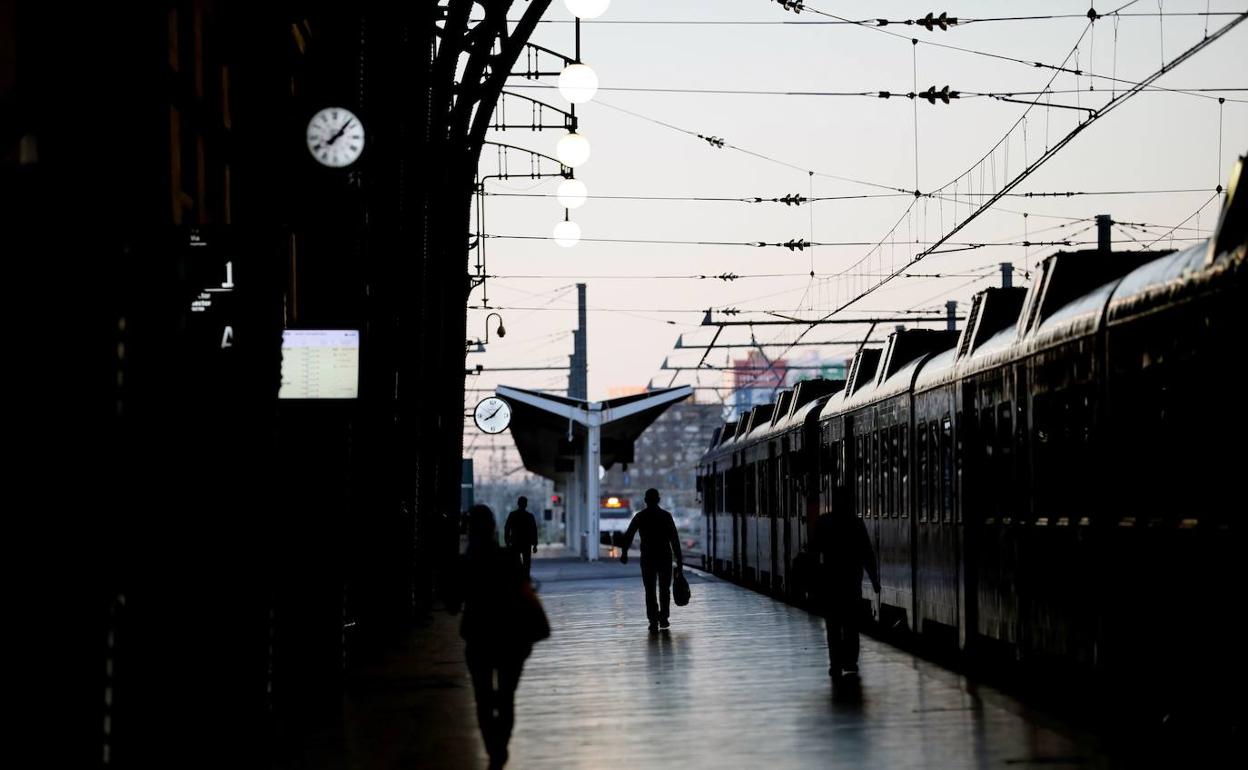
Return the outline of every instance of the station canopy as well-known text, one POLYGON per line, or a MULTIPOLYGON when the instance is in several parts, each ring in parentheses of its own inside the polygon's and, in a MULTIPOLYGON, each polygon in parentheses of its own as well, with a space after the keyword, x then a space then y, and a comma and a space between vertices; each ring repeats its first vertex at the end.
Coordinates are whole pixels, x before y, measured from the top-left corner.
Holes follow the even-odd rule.
POLYGON ((652 391, 596 402, 505 386, 496 389, 497 395, 507 400, 512 408, 510 429, 526 470, 550 479, 574 471, 574 457, 584 455, 588 431, 585 422, 592 409, 601 408, 601 465, 606 469, 617 463, 632 463, 634 442, 668 407, 692 394, 692 389, 687 386, 652 391))

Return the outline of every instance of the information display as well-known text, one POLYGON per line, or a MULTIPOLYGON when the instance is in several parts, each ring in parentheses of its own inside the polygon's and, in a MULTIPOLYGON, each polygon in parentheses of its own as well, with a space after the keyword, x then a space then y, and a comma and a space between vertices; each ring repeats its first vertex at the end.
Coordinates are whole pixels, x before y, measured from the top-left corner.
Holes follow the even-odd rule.
POLYGON ((358 330, 285 330, 283 334, 280 399, 355 399, 358 395, 360 337, 358 330))

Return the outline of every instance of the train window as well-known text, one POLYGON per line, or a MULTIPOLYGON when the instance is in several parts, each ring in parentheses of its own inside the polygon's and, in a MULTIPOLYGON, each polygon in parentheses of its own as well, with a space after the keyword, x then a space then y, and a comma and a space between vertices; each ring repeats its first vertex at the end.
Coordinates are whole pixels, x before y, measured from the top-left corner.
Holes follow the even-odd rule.
POLYGON ((758 508, 754 508, 759 515, 768 515, 771 511, 771 497, 768 493, 771 481, 771 463, 765 458, 759 460, 759 486, 758 488, 759 500, 758 508))
POLYGON ((920 522, 925 523, 928 519, 928 499, 927 490, 929 485, 927 439, 927 424, 922 422, 917 424, 916 447, 918 466, 917 500, 920 522))
POLYGON ((871 512, 874 518, 879 518, 881 513, 883 490, 887 482, 886 468, 881 458, 881 432, 877 430, 872 433, 872 453, 871 464, 872 478, 871 512))
POLYGON ((869 517, 872 512, 873 494, 872 477, 874 469, 872 462, 871 447, 871 435, 864 436, 862 445, 863 455, 863 499, 861 505, 861 512, 864 517, 869 517))
POLYGON ((830 486, 830 469, 828 463, 830 452, 826 442, 821 442, 817 449, 819 461, 816 467, 811 469, 815 476, 811 480, 814 485, 818 495, 816 499, 819 513, 823 513, 830 486))
POLYGON ((962 523, 963 519, 962 509, 965 503, 961 493, 965 489, 963 485, 963 454, 964 450, 963 439, 963 412, 957 411, 955 418, 955 449, 954 453, 956 489, 959 493, 956 500, 955 518, 958 523, 962 523))
POLYGON ((901 497, 900 493, 901 477, 899 440, 900 430, 898 426, 894 425, 891 430, 890 445, 890 457, 892 470, 891 479, 889 508, 892 518, 899 518, 901 505, 900 503, 901 497))
POLYGON ((897 426, 892 426, 887 434, 889 438, 889 507, 885 508, 884 514, 892 518, 897 518, 897 426))
POLYGON ((994 444, 996 440, 995 423, 995 411, 990 407, 984 407, 980 413, 980 423, 978 427, 983 453, 978 471, 983 477, 983 503, 984 511, 980 515, 989 514, 993 517, 1000 517, 999 472, 995 458, 994 444))
POLYGON ((910 500, 909 484, 910 480, 909 455, 908 451, 909 445, 908 424, 903 424, 900 428, 900 493, 899 502, 900 514, 902 518, 910 518, 909 504, 910 500))
POLYGON ((939 441, 939 423, 936 419, 929 422, 928 439, 929 467, 928 502, 930 522, 940 522, 941 476, 939 441))
POLYGON ((1015 432, 1015 466, 1017 470, 1015 476, 1015 487, 1013 495, 1016 509, 1021 513, 1027 512, 1031 507, 1029 497, 1031 487, 1030 480, 1031 467, 1030 462, 1030 448, 1026 397, 1022 394, 1015 410, 1016 417, 1015 432))
POLYGON ((843 439, 837 442, 836 447, 838 454, 837 467, 836 486, 841 487, 846 487, 848 483, 846 476, 849 465, 849 459, 847 455, 849 448, 848 441, 843 439))
POLYGON ((997 437, 996 442, 999 454, 998 471, 1001 487, 999 505, 1003 508, 1002 516, 1015 516, 1023 512, 1012 510, 1015 498, 1014 494, 1017 484, 1012 448, 1013 438, 1013 415, 1012 404, 1007 401, 997 405, 997 437))
POLYGON ((863 450, 864 446, 864 437, 858 436, 855 441, 856 454, 855 459, 855 484, 857 513, 860 517, 864 515, 865 511, 863 509, 866 504, 864 480, 864 464, 866 460, 865 454, 863 450))
POLYGON ((941 423, 940 446, 940 474, 941 496, 941 518, 947 522, 952 522, 953 518, 953 422, 947 413, 941 423))

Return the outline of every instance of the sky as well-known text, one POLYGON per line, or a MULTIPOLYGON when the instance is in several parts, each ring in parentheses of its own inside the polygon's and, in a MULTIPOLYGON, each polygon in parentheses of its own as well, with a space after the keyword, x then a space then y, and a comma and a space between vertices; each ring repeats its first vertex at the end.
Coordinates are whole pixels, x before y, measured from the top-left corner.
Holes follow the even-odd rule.
MULTIPOLYGON (((696 372, 661 371, 662 364, 695 366, 705 350, 672 350, 679 334, 687 345, 708 343, 715 329, 700 325, 708 307, 718 319, 820 318, 867 291, 835 318, 942 310, 949 299, 967 309, 975 291, 1000 284, 999 262, 1011 262, 1020 285, 1041 258, 1059 248, 1021 243, 1096 240, 1091 218, 1100 213, 1147 228, 1115 228, 1115 249, 1152 245, 1186 245, 1215 225, 1222 185, 1238 155, 1248 151, 1248 91, 1180 93, 1152 89, 1131 97, 1088 126, 1012 192, 1130 191, 1134 194, 1002 199, 901 276, 873 288, 969 216, 991 194, 1057 144, 1095 109, 1231 21, 1233 16, 1175 15, 1246 11, 1244 0, 1138 0, 1111 17, 1127 0, 1095 8, 1105 16, 1090 25, 1086 2, 964 2, 954 5, 813 0, 797 15, 768 0, 614 0, 599 21, 582 23, 582 60, 598 73, 601 89, 593 101, 577 108, 581 133, 592 143, 591 159, 575 171, 592 197, 571 215, 585 240, 565 249, 549 238, 564 211, 552 196, 559 180, 487 180, 483 207, 488 283, 470 297, 469 336, 482 336, 487 312, 501 313, 508 335, 498 340, 492 318, 488 351, 468 355, 469 367, 566 366, 576 322, 576 283, 587 283, 590 399, 606 398, 614 388, 694 383, 696 372), (830 24, 813 9, 849 19, 913 19, 943 9, 965 22, 944 31, 901 25, 830 24), (1047 97, 1016 95, 1017 103, 967 95, 948 104, 906 99, 903 94, 947 85, 954 91, 999 94, 1053 90, 1047 97), (633 200, 592 196, 774 198, 795 194, 808 197, 856 196, 795 206, 737 201, 633 200), (792 240, 829 244, 802 250, 727 244, 792 240), (966 19, 1068 14, 1067 18, 965 23, 966 19), (781 95, 665 92, 656 89, 789 92, 781 95), (697 242, 716 245, 602 242, 590 239, 697 242), (894 97, 825 95, 887 91, 894 97), (1064 66, 1080 75, 1008 59, 1064 66), (722 149, 688 132, 726 140, 722 149), (689 276, 739 275, 732 281, 689 276)), ((1162 76, 1153 86, 1171 89, 1248 89, 1247 22, 1162 76)), ((753 332, 761 343, 862 338, 866 325, 759 327, 753 332)), ((468 389, 564 387, 567 371, 484 372, 468 379, 468 389)), ((563 0, 555 0, 530 41, 572 55, 575 31, 563 0)), ((507 131, 488 138, 551 155, 564 131, 507 131)), ((567 109, 552 79, 512 78, 507 89, 567 109)), ((853 354, 853 344, 796 348, 786 357, 837 360, 853 354)), ((750 328, 726 328, 718 343, 750 341, 750 328)), ((705 361, 718 366, 749 351, 711 350, 705 361)), ((498 153, 486 147, 479 173, 498 173, 498 153)), ((722 372, 701 372, 701 385, 723 385, 722 372)), ((512 153, 509 165, 528 168, 528 159, 512 153)), ((468 407, 486 394, 469 390, 468 407)), ((468 420, 466 441, 478 433, 468 420)))

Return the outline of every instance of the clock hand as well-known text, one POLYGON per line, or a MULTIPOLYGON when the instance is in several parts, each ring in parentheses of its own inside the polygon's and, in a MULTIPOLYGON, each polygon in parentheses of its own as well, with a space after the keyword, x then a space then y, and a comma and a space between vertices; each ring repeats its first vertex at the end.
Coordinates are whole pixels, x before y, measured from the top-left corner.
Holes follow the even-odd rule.
POLYGON ((488 421, 494 417, 503 407, 501 405, 493 411, 490 415, 485 418, 484 417, 485 421, 488 421))
POLYGON ((327 144, 331 145, 336 142, 336 140, 342 136, 353 121, 349 119, 349 120, 345 122, 341 128, 328 140, 327 144))

